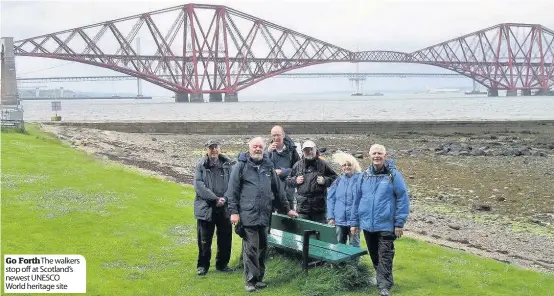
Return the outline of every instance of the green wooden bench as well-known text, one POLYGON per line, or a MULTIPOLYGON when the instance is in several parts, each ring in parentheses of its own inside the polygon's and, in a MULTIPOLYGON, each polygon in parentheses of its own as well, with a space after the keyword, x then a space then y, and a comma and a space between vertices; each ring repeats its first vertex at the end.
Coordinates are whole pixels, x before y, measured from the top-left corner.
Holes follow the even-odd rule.
POLYGON ((285 215, 272 213, 270 232, 268 235, 268 244, 277 248, 297 253, 302 253, 303 261, 303 268, 307 271, 310 258, 326 262, 335 263, 339 263, 349 261, 361 256, 367 254, 367 251, 361 248, 338 243, 335 226, 316 222, 299 218, 291 218, 285 215))

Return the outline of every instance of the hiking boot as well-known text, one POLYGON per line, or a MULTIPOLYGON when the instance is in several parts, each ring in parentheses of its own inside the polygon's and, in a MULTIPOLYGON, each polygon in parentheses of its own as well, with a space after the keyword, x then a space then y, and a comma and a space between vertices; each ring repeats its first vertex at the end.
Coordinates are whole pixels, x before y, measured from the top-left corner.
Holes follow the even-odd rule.
POLYGON ((388 289, 383 288, 383 289, 380 290, 380 296, 390 296, 390 293, 388 289))
POLYGON ((201 267, 197 268, 197 275, 205 275, 207 273, 207 269, 203 268, 204 267, 201 267))
POLYGON ((217 271, 221 272, 230 273, 228 272, 232 272, 235 271, 231 268, 227 266, 223 268, 217 268, 217 271))
POLYGON ((256 290, 256 288, 253 284, 249 283, 247 285, 246 283, 245 290, 245 291, 250 292, 252 292, 256 290))
POLYGON ((263 282, 258 282, 255 284, 255 288, 260 289, 266 288, 267 286, 267 284, 263 282))
POLYGON ((377 286, 377 281, 376 276, 372 277, 371 276, 370 283, 372 286, 377 286))

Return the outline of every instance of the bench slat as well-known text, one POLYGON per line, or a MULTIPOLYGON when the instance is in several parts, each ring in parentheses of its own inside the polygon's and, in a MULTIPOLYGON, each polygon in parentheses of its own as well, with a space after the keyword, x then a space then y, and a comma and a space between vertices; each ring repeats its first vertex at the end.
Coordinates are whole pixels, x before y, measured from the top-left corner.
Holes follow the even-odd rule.
POLYGON ((276 213, 272 213, 271 228, 299 235, 303 234, 305 230, 315 230, 320 232, 320 240, 329 243, 336 244, 338 243, 336 233, 335 226, 328 225, 300 218, 291 218, 285 215, 280 214, 276 213))
MULTIPOLYGON (((367 254, 367 251, 363 249, 343 244, 330 244, 310 237, 310 258, 320 254, 312 254, 312 250, 319 250, 314 253, 322 253, 323 258, 319 258, 317 259, 332 261, 343 261, 353 257, 355 257, 367 254)), ((271 233, 267 238, 272 237, 269 243, 277 246, 281 246, 301 252, 302 248, 303 237, 293 234, 274 229, 271 229, 271 233)))
MULTIPOLYGON (((310 245, 309 253, 309 257, 320 260, 328 261, 333 263, 337 263, 349 260, 352 256, 313 245, 310 245)), ((282 237, 274 235, 268 235, 268 244, 279 246, 279 247, 298 252, 302 252, 302 243, 290 237, 282 237)))

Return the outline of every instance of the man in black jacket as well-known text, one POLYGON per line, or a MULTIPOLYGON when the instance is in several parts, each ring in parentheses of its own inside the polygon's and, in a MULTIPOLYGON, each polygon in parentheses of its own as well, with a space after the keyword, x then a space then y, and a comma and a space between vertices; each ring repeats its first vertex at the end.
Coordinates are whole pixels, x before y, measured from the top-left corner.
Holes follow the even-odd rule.
POLYGON ((197 275, 205 275, 208 271, 210 266, 212 241, 214 233, 216 227, 217 243, 216 269, 223 272, 229 272, 233 270, 228 267, 231 253, 232 237, 232 227, 229 218, 228 206, 224 197, 224 194, 227 189, 231 169, 234 162, 230 158, 222 154, 220 150, 220 145, 217 141, 211 140, 205 144, 207 150, 205 156, 199 159, 196 166, 194 184, 196 195, 194 203, 194 214, 197 221, 197 236, 199 253, 197 264, 197 275))
POLYGON ((294 187, 286 186, 286 178, 289 176, 293 166, 296 162, 300 160, 300 157, 296 149, 297 147, 293 140, 286 134, 281 126, 274 126, 271 130, 271 141, 268 148, 269 158, 273 164, 282 186, 285 190, 287 199, 292 209, 294 209, 295 202, 294 193, 294 187))
POLYGON ((319 157, 319 153, 315 144, 313 141, 308 140, 303 143, 302 148, 303 155, 302 159, 295 164, 287 180, 287 185, 291 187, 295 187, 297 191, 297 205, 296 209, 300 218, 322 223, 326 223, 326 205, 327 189, 339 175, 331 168, 329 163, 319 157))
POLYGON ((232 223, 243 230, 239 234, 243 240, 243 252, 244 272, 246 279, 246 291, 250 292, 267 287, 263 281, 265 270, 265 260, 267 248, 267 237, 273 206, 273 200, 277 198, 279 207, 291 217, 296 217, 297 213, 291 210, 272 164, 264 152, 264 140, 260 137, 252 139, 249 143, 249 153, 240 153, 237 164, 232 169, 228 189, 224 196, 228 200, 232 223))

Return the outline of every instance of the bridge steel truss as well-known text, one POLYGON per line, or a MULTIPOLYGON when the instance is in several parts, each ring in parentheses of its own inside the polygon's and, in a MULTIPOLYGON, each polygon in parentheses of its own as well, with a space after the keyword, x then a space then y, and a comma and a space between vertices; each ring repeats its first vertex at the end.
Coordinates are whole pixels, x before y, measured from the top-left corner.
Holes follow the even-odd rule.
POLYGON ((506 23, 497 25, 409 53, 390 51, 372 51, 354 52, 349 50, 224 6, 217 5, 188 4, 21 40, 13 43, 16 56, 44 57, 78 62, 102 67, 139 78, 173 91, 186 94, 223 93, 232 94, 270 77, 292 70, 314 65, 335 62, 420 63, 448 69, 471 78, 491 90, 529 91, 533 89, 546 90, 554 84, 554 31, 539 25, 506 23), (139 38, 144 45, 139 50, 133 46, 139 38))
MULTIPOLYGON (((402 78, 425 77, 442 78, 464 78, 467 76, 456 73, 401 73, 385 73, 387 72, 380 73, 376 72, 370 73, 342 73, 339 72, 335 73, 285 73, 274 76, 280 78, 291 78, 295 79, 304 78, 359 78, 372 77, 389 78, 393 77, 402 78)), ((20 83, 52 82, 70 82, 93 81, 111 81, 136 80, 137 77, 126 75, 112 75, 108 76, 78 76, 56 77, 32 77, 18 78, 16 82, 20 83)), ((170 75, 161 75, 160 78, 170 78, 170 75)), ((242 76, 247 76, 250 74, 239 74, 242 76)))

